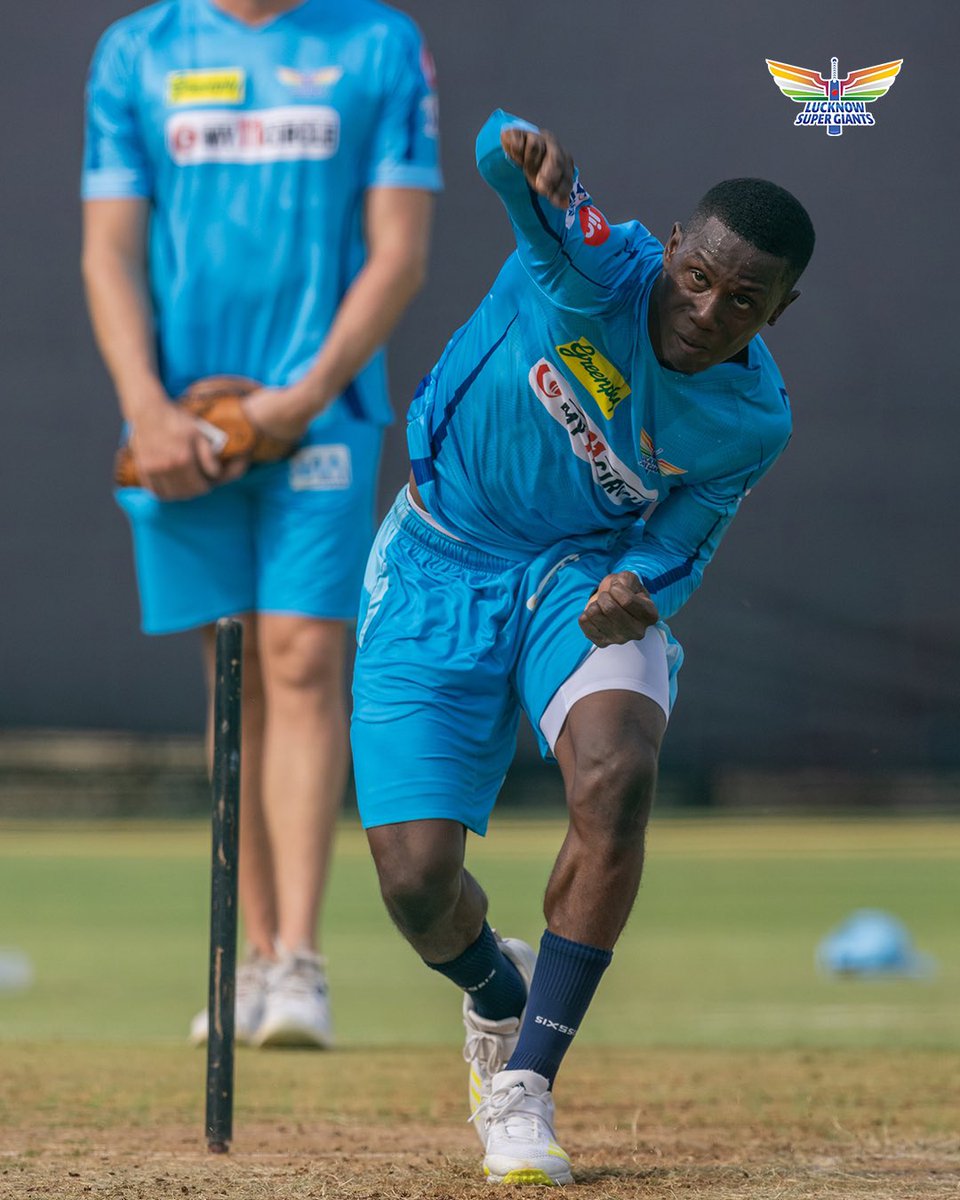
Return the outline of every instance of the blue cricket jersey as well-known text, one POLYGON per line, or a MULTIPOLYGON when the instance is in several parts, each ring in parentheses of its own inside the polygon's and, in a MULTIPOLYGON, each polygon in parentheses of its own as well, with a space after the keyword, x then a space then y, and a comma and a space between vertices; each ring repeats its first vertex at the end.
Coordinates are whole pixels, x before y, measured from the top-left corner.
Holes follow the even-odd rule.
POLYGON ((773 359, 758 336, 749 343, 749 363, 724 363, 689 376, 660 365, 649 340, 647 317, 651 290, 662 269, 663 245, 636 221, 610 226, 576 177, 566 213, 535 194, 500 146, 500 132, 507 125, 535 128, 499 111, 487 121, 477 140, 477 167, 505 204, 518 244, 475 314, 451 339, 436 366, 421 384, 408 417, 408 441, 415 479, 429 511, 449 531, 477 547, 510 559, 526 559, 568 536, 622 530, 624 554, 613 570, 635 570, 666 619, 689 598, 745 494, 775 460, 790 438, 791 420, 786 391, 773 359))
MULTIPOLYGON (((84 199, 140 197, 150 200, 149 267, 161 376, 171 395, 202 375, 239 373, 279 387, 304 375, 323 342, 343 295, 365 261, 362 221, 364 192, 371 187, 440 188, 433 64, 412 20, 376 0, 310 0, 256 28, 234 19, 209 0, 164 0, 115 23, 100 40, 90 71, 82 191, 84 199)), ((383 352, 378 353, 331 409, 384 425, 390 420, 383 352)))

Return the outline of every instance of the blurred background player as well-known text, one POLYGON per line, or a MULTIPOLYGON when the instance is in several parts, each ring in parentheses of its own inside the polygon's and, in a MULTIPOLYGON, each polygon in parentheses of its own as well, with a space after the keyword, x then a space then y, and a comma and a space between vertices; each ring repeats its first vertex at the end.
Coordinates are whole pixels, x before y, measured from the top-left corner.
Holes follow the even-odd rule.
MULTIPOLYGON (((346 623, 354 617, 364 561, 372 538, 375 482, 383 428, 390 420, 382 345, 425 277, 432 198, 440 184, 433 68, 417 30, 409 18, 373 0, 165 0, 115 23, 100 40, 89 76, 84 171, 84 278, 97 342, 114 381, 143 487, 117 492, 131 523, 145 633, 201 629, 209 684, 213 673, 212 622, 224 615, 242 615, 245 627, 243 762, 239 889, 248 949, 237 975, 237 1035, 246 1042, 328 1046, 332 1039, 326 977, 315 939, 335 821, 348 768, 343 679, 346 623), (221 373, 249 376, 264 385, 245 400, 248 415, 263 431, 299 442, 288 462, 224 471, 194 421, 170 403, 192 380, 221 373)), ((193 1021, 192 1038, 206 1038, 206 1012, 193 1021)))
POLYGON ((407 419, 413 478, 380 529, 365 580, 354 687, 353 740, 359 804, 389 912, 424 962, 462 988, 472 1118, 485 1148, 484 1171, 491 1181, 539 1184, 571 1183, 570 1160, 554 1136, 553 1081, 613 953, 638 891, 659 755, 682 655, 665 622, 692 594, 743 498, 777 458, 790 436, 791 416, 781 375, 758 333, 792 303, 815 240, 809 216, 791 194, 763 179, 736 179, 713 187, 664 246, 636 221, 611 226, 578 180, 572 159, 549 133, 496 112, 478 135, 476 163, 507 209, 518 243, 488 294, 421 384, 407 419), (482 835, 513 752, 521 705, 537 734, 544 757, 556 757, 564 779, 570 824, 547 887, 539 955, 523 941, 499 938, 486 922, 487 897, 463 865, 467 829, 482 835))

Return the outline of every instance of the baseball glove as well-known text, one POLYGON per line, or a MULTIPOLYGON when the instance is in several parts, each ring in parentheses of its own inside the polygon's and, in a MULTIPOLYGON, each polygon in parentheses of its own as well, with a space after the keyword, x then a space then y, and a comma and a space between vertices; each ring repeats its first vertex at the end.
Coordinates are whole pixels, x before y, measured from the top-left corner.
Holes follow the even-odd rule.
MULTIPOLYGON (((211 376, 194 382, 175 402, 191 414, 221 460, 225 462, 243 457, 255 463, 276 461, 290 454, 296 444, 264 433, 250 422, 241 404, 242 398, 263 386, 253 380, 238 376, 211 376)), ((141 486, 134 458, 128 443, 117 451, 114 474, 115 483, 121 487, 141 486)))

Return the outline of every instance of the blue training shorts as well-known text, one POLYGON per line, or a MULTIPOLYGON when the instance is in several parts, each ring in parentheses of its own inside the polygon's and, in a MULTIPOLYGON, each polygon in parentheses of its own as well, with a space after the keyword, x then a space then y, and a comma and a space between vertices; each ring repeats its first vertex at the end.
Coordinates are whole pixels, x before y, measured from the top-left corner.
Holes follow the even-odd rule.
POLYGON ((169 633, 205 625, 223 616, 252 611, 346 620, 355 618, 363 573, 374 531, 375 489, 383 429, 345 417, 323 422, 310 441, 283 462, 253 466, 243 478, 188 501, 164 501, 142 488, 118 489, 116 498, 131 524, 144 633, 169 633))
MULTIPOLYGON (((367 566, 360 607, 352 725, 352 741, 359 810, 364 827, 433 818, 452 819, 482 835, 514 751, 520 707, 527 713, 545 758, 551 755, 538 723, 552 696, 593 648, 576 621, 597 585, 621 553, 614 535, 563 540, 527 562, 516 563, 474 549, 428 524, 412 507, 404 489, 381 527, 367 566)), ((683 655, 671 637, 671 695, 683 655)))

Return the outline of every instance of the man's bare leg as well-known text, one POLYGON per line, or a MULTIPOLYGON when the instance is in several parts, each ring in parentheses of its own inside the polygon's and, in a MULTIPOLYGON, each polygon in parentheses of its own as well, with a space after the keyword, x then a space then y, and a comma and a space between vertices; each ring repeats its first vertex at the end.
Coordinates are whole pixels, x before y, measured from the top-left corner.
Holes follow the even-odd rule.
POLYGON ((428 819, 381 826, 367 830, 368 840, 377 867, 382 893, 388 912, 405 938, 426 962, 440 963, 457 958, 480 934, 488 907, 487 898, 477 881, 463 868, 466 830, 459 822, 442 819, 428 819))
POLYGON ((275 614, 258 615, 258 650, 266 706, 263 751, 263 805, 272 848, 278 939, 288 950, 316 949, 317 923, 327 878, 336 820, 340 810, 349 765, 344 673, 346 623, 275 614))
POLYGON ((628 918, 638 890, 643 867, 646 828, 654 797, 659 751, 667 720, 658 704, 640 693, 610 690, 590 694, 573 705, 554 749, 564 779, 570 825, 546 889, 544 911, 549 929, 563 938, 611 950, 628 918))

